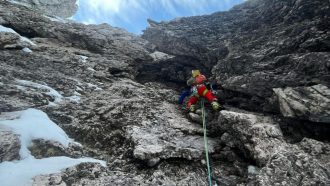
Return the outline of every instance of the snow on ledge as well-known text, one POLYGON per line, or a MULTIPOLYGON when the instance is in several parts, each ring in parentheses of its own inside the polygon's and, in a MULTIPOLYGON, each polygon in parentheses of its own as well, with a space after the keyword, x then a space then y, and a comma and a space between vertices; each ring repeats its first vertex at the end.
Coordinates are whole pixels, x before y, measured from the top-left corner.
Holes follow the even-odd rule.
POLYGON ((63 145, 63 146, 68 147, 69 143, 74 141, 70 139, 62 129, 48 118, 47 114, 39 110, 33 109, 28 109, 20 112, 16 112, 16 115, 18 115, 18 119, 10 120, 0 121, 0 124, 4 125, 11 128, 15 133, 20 135, 21 143, 20 155, 22 159, 28 158, 31 155, 28 149, 29 145, 33 139, 41 139, 57 141, 63 145))
POLYGON ((79 55, 78 55, 81 59, 82 64, 83 63, 86 63, 88 58, 87 56, 79 55))
POLYGON ((104 90, 96 85, 89 83, 87 83, 87 86, 90 88, 95 89, 93 90, 97 91, 104 90))
POLYGON ((43 15, 44 17, 54 22, 66 23, 70 22, 68 20, 61 18, 57 16, 51 16, 43 15))
POLYGON ((27 53, 32 53, 32 49, 31 51, 30 49, 26 47, 21 50, 27 53))
POLYGON ((79 103, 81 99, 81 94, 75 91, 73 96, 67 97, 63 97, 59 92, 52 88, 46 85, 39 84, 31 81, 25 80, 17 80, 15 81, 19 84, 15 86, 20 90, 25 91, 26 91, 26 87, 29 87, 34 88, 41 91, 46 91, 45 94, 48 95, 54 99, 54 102, 49 102, 49 106, 56 106, 64 101, 69 101, 75 103, 79 103))
POLYGON ((21 41, 24 42, 25 42, 33 46, 36 46, 36 44, 31 41, 31 40, 27 38, 22 36, 12 29, 7 27, 5 27, 1 25, 0 26, 0 32, 7 32, 15 34, 19 36, 21 41))
POLYGON ((20 85, 27 87, 30 87, 38 89, 43 89, 47 90, 46 94, 50 96, 54 99, 54 102, 49 104, 51 104, 51 105, 62 102, 63 96, 54 89, 48 86, 44 85, 43 85, 29 81, 25 80, 16 80, 16 82, 20 85))
POLYGON ((41 159, 35 159, 31 154, 28 147, 34 139, 38 139, 53 140, 58 142, 67 147, 69 143, 73 143, 74 141, 68 137, 66 133, 62 129, 49 119, 46 113, 36 109, 28 109, 23 111, 18 112, 6 113, 8 115, 4 119, 0 118, 0 125, 3 125, 12 129, 14 133, 18 134, 20 136, 21 146, 20 152, 21 160, 9 162, 4 162, 0 163, 0 175, 1 185, 3 186, 32 185, 32 178, 38 175, 45 174, 57 173, 66 168, 71 167, 83 162, 92 162, 99 163, 104 166, 107 164, 103 161, 90 158, 83 158, 75 159, 63 156, 59 157, 52 157, 41 159), (8 117, 11 113, 12 116, 8 117))
POLYGON ((9 2, 20 5, 28 7, 32 7, 30 5, 26 3, 20 2, 13 0, 9 0, 9 2))

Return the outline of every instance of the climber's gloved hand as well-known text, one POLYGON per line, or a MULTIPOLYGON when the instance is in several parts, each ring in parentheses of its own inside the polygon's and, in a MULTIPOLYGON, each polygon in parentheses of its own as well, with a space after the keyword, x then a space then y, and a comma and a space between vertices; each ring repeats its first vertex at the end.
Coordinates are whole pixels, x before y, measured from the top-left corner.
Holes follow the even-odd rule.
POLYGON ((214 110, 218 111, 221 107, 219 103, 216 101, 215 101, 211 102, 211 103, 213 110, 214 110))
POLYGON ((195 105, 191 105, 189 108, 190 113, 191 112, 195 112, 196 108, 196 106, 195 105))

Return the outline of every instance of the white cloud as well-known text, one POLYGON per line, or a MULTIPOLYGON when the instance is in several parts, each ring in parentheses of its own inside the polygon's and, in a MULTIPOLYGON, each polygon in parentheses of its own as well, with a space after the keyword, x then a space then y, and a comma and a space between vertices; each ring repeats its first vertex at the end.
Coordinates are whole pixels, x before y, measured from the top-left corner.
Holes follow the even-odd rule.
POLYGON ((222 10, 227 9, 233 5, 233 2, 244 1, 242 0, 79 0, 79 5, 80 17, 78 21, 91 24, 106 22, 114 26, 128 25, 132 25, 132 27, 139 24, 145 25, 147 18, 158 19, 166 19, 185 16, 192 15, 196 15, 212 13, 210 10, 222 10))

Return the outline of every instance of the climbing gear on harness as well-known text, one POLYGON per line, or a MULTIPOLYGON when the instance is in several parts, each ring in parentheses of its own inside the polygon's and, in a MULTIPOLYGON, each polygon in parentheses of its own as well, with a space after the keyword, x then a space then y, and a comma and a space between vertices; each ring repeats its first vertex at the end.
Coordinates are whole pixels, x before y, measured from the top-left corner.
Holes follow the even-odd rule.
POLYGON ((199 97, 198 91, 196 86, 195 86, 191 88, 192 95, 198 97, 199 97))
POLYGON ((211 91, 213 95, 217 95, 218 94, 217 89, 215 84, 207 83, 206 86, 210 91, 211 89, 211 91))
POLYGON ((209 158, 208 149, 208 145, 207 130, 206 121, 205 117, 206 118, 204 103, 204 99, 201 100, 202 116, 203 125, 204 137, 204 141, 205 151, 207 167, 208 177, 209 186, 212 186, 212 174, 209 158))

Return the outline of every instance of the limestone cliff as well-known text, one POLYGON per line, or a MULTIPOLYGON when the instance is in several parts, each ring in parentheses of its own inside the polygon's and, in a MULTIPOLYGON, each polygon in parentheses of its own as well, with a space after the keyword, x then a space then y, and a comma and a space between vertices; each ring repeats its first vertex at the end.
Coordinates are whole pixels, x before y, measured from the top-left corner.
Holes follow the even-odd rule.
POLYGON ((78 8, 77 1, 78 0, 13 0, 10 2, 15 2, 41 11, 44 12, 49 15, 57 16, 62 18, 66 18, 71 17, 75 14, 78 8))
POLYGON ((107 167, 94 163, 84 163, 65 169, 58 173, 35 176, 32 185, 207 185, 207 175, 204 157, 203 131, 198 113, 189 116, 176 102, 191 69, 199 68, 218 85, 220 101, 227 109, 219 112, 207 111, 207 119, 209 139, 209 152, 212 160, 213 180, 219 185, 330 185, 329 109, 330 101, 330 86, 329 7, 330 1, 288 0, 250 0, 226 12, 220 12, 210 15, 182 18, 160 23, 152 21, 142 38, 106 24, 98 25, 87 25, 71 22, 65 22, 42 15, 29 7, 4 1, 0 3, 0 174, 2 162, 20 160, 20 138, 14 131, 2 127, 2 122, 17 119, 15 112, 31 108, 35 108, 43 111, 72 138, 83 145, 74 144, 67 147, 45 139, 35 139, 28 145, 32 156, 38 159, 62 156, 77 158, 88 156, 106 161, 107 167))
MULTIPOLYGON (((330 37, 329 30, 330 14, 329 1, 290 0, 286 1, 276 0, 253 0, 237 6, 226 12, 220 12, 209 15, 182 18, 167 22, 153 23, 144 32, 142 37, 156 45, 158 50, 174 55, 188 58, 187 64, 191 59, 191 65, 199 63, 201 67, 212 70, 212 75, 216 82, 222 86, 228 95, 235 94, 234 98, 229 97, 225 98, 230 103, 245 109, 277 112, 270 97, 274 95, 273 88, 308 86, 320 84, 330 87, 329 73, 330 75, 329 64, 330 37)), ((189 70, 188 64, 186 68, 179 67, 179 72, 186 75, 189 70)))

